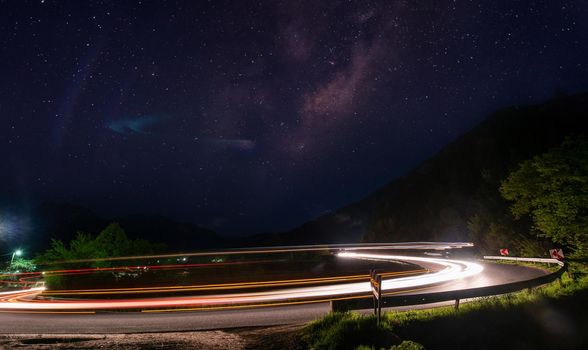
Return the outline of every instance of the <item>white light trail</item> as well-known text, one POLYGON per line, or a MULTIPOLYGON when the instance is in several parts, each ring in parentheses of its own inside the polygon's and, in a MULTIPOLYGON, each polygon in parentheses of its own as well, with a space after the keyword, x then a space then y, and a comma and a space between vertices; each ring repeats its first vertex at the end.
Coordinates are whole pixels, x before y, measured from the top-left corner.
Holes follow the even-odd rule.
MULTIPOLYGON (((140 309, 186 307, 202 307, 226 305, 271 303, 276 302, 326 300, 333 298, 347 297, 369 293, 370 289, 369 282, 358 282, 307 287, 287 288, 256 292, 219 294, 203 296, 173 297, 163 298, 83 300, 57 301, 53 300, 28 300, 34 295, 41 292, 43 288, 36 288, 14 292, 7 294, 0 294, 0 309, 9 310, 84 310, 133 308, 140 309)), ((425 287, 440 283, 463 279, 480 273, 484 268, 480 265, 472 262, 456 260, 381 254, 368 254, 352 252, 341 252, 336 255, 343 258, 365 259, 395 262, 404 261, 433 264, 441 267, 439 271, 421 275, 384 280, 382 284, 383 292, 399 291, 425 287)))
POLYGON ((406 277, 382 281, 382 288, 384 292, 408 288, 412 288, 423 287, 428 285, 466 278, 477 274, 483 271, 483 267, 479 264, 471 262, 458 260, 442 259, 380 254, 368 254, 348 252, 342 252, 337 255, 341 257, 375 260, 400 261, 408 261, 418 263, 429 263, 444 266, 444 269, 434 273, 416 276, 406 277))

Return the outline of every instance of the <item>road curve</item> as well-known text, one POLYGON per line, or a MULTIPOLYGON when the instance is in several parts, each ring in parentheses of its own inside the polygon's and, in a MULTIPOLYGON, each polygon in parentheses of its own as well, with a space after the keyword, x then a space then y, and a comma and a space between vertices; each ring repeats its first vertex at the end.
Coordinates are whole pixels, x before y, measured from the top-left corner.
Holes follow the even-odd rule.
MULTIPOLYGON (((106 312, 71 314, 42 313, 17 310, 0 312, 0 333, 123 333, 146 332, 186 331, 287 324, 306 322, 317 318, 330 311, 329 302, 310 303, 284 306, 242 307, 223 309, 191 311, 147 312, 122 312, 114 313, 106 312)), ((406 290, 401 293, 413 294, 455 290, 496 285, 532 279, 546 274, 544 270, 529 267, 483 262, 477 262, 483 267, 483 271, 477 274, 427 286, 417 290, 406 290)))
MULTIPOLYGON (((218 291, 226 285, 206 285, 216 293, 201 295, 163 297, 128 297, 89 299, 82 297, 88 293, 97 293, 96 290, 70 290, 71 297, 64 299, 51 298, 49 294, 43 294, 44 286, 11 292, 0 292, 0 311, 79 311, 136 309, 148 311, 165 309, 192 308, 225 308, 248 305, 296 304, 358 297, 369 294, 371 285, 365 280, 341 283, 329 277, 318 280, 327 284, 307 286, 308 279, 296 280, 286 288, 283 281, 257 282, 250 284, 230 284, 228 288, 218 291), (264 289, 259 291, 236 292, 239 288, 255 287, 264 289), (39 298, 40 294, 50 298, 39 298)), ((471 261, 400 255, 385 253, 369 253, 344 251, 337 253, 337 259, 365 260, 373 262, 408 263, 431 267, 408 272, 409 274, 391 276, 382 281, 382 293, 398 293, 420 289, 446 282, 461 280, 481 273, 484 269, 481 265, 471 261)), ((147 292, 152 293, 154 289, 114 289, 99 289, 98 293, 106 293, 110 295, 123 295, 130 292, 147 292)), ((173 286, 162 286, 155 289, 158 293, 170 288, 175 291, 181 287, 173 286)), ((190 286, 190 291, 200 286, 190 286)), ((309 282, 317 283, 316 278, 309 282)))

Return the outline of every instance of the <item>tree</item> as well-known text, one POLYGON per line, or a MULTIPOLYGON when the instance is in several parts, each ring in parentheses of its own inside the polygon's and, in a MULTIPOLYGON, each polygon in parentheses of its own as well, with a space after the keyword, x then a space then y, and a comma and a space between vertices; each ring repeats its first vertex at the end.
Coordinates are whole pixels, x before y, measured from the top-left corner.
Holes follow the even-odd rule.
POLYGON ((18 271, 19 272, 28 272, 35 271, 36 267, 36 266, 33 260, 29 259, 19 258, 15 258, 12 262, 12 263, 8 265, 8 271, 15 273, 18 271))
POLYGON ((510 216, 500 215, 497 213, 478 213, 468 219, 468 231, 470 240, 485 254, 496 254, 502 248, 508 248, 514 254, 518 256, 529 257, 536 257, 541 255, 545 250, 542 246, 542 242, 533 238, 521 231, 514 225, 510 216))
MULTIPOLYGON (((149 254, 158 252, 163 250, 166 246, 138 239, 134 240, 128 238, 125 232, 118 223, 111 223, 95 237, 89 234, 82 232, 78 232, 75 238, 66 246, 61 240, 52 240, 52 246, 36 259, 41 263, 77 260, 89 260, 123 256, 129 256, 141 254, 149 254)), ((95 267, 109 266, 108 262, 98 261, 94 261, 90 264, 95 267)))
POLYGON ((500 192, 505 199, 512 201, 511 212, 517 219, 527 214, 531 216, 534 226, 541 234, 555 242, 567 246, 572 249, 580 256, 586 256, 588 252, 588 139, 584 136, 578 137, 567 137, 561 145, 554 148, 543 154, 521 163, 519 169, 510 174, 500 187, 500 192))

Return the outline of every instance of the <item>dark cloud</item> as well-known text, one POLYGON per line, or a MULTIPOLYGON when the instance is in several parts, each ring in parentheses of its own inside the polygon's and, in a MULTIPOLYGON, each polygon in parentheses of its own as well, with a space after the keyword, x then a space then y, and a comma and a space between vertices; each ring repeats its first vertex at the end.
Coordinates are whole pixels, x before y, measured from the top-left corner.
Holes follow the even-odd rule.
POLYGON ((150 127, 151 127, 159 122, 162 119, 154 116, 142 116, 140 117, 128 118, 112 121, 108 124, 108 128, 113 131, 119 134, 146 134, 150 132, 150 127))

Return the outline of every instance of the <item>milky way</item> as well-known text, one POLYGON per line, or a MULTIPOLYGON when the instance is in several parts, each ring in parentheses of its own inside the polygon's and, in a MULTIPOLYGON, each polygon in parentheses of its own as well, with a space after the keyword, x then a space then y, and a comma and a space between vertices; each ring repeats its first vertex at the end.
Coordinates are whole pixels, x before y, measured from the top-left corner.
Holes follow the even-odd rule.
POLYGON ((576 1, 282 1, 32 1, 0 0, 0 154, 4 164, 0 173, 0 202, 26 206, 46 200, 66 201, 91 208, 104 216, 134 213, 161 214, 176 220, 200 224, 222 232, 236 234, 287 229, 360 198, 407 171, 482 120, 490 112, 509 105, 541 102, 559 91, 573 93, 588 90, 588 3, 576 1))

